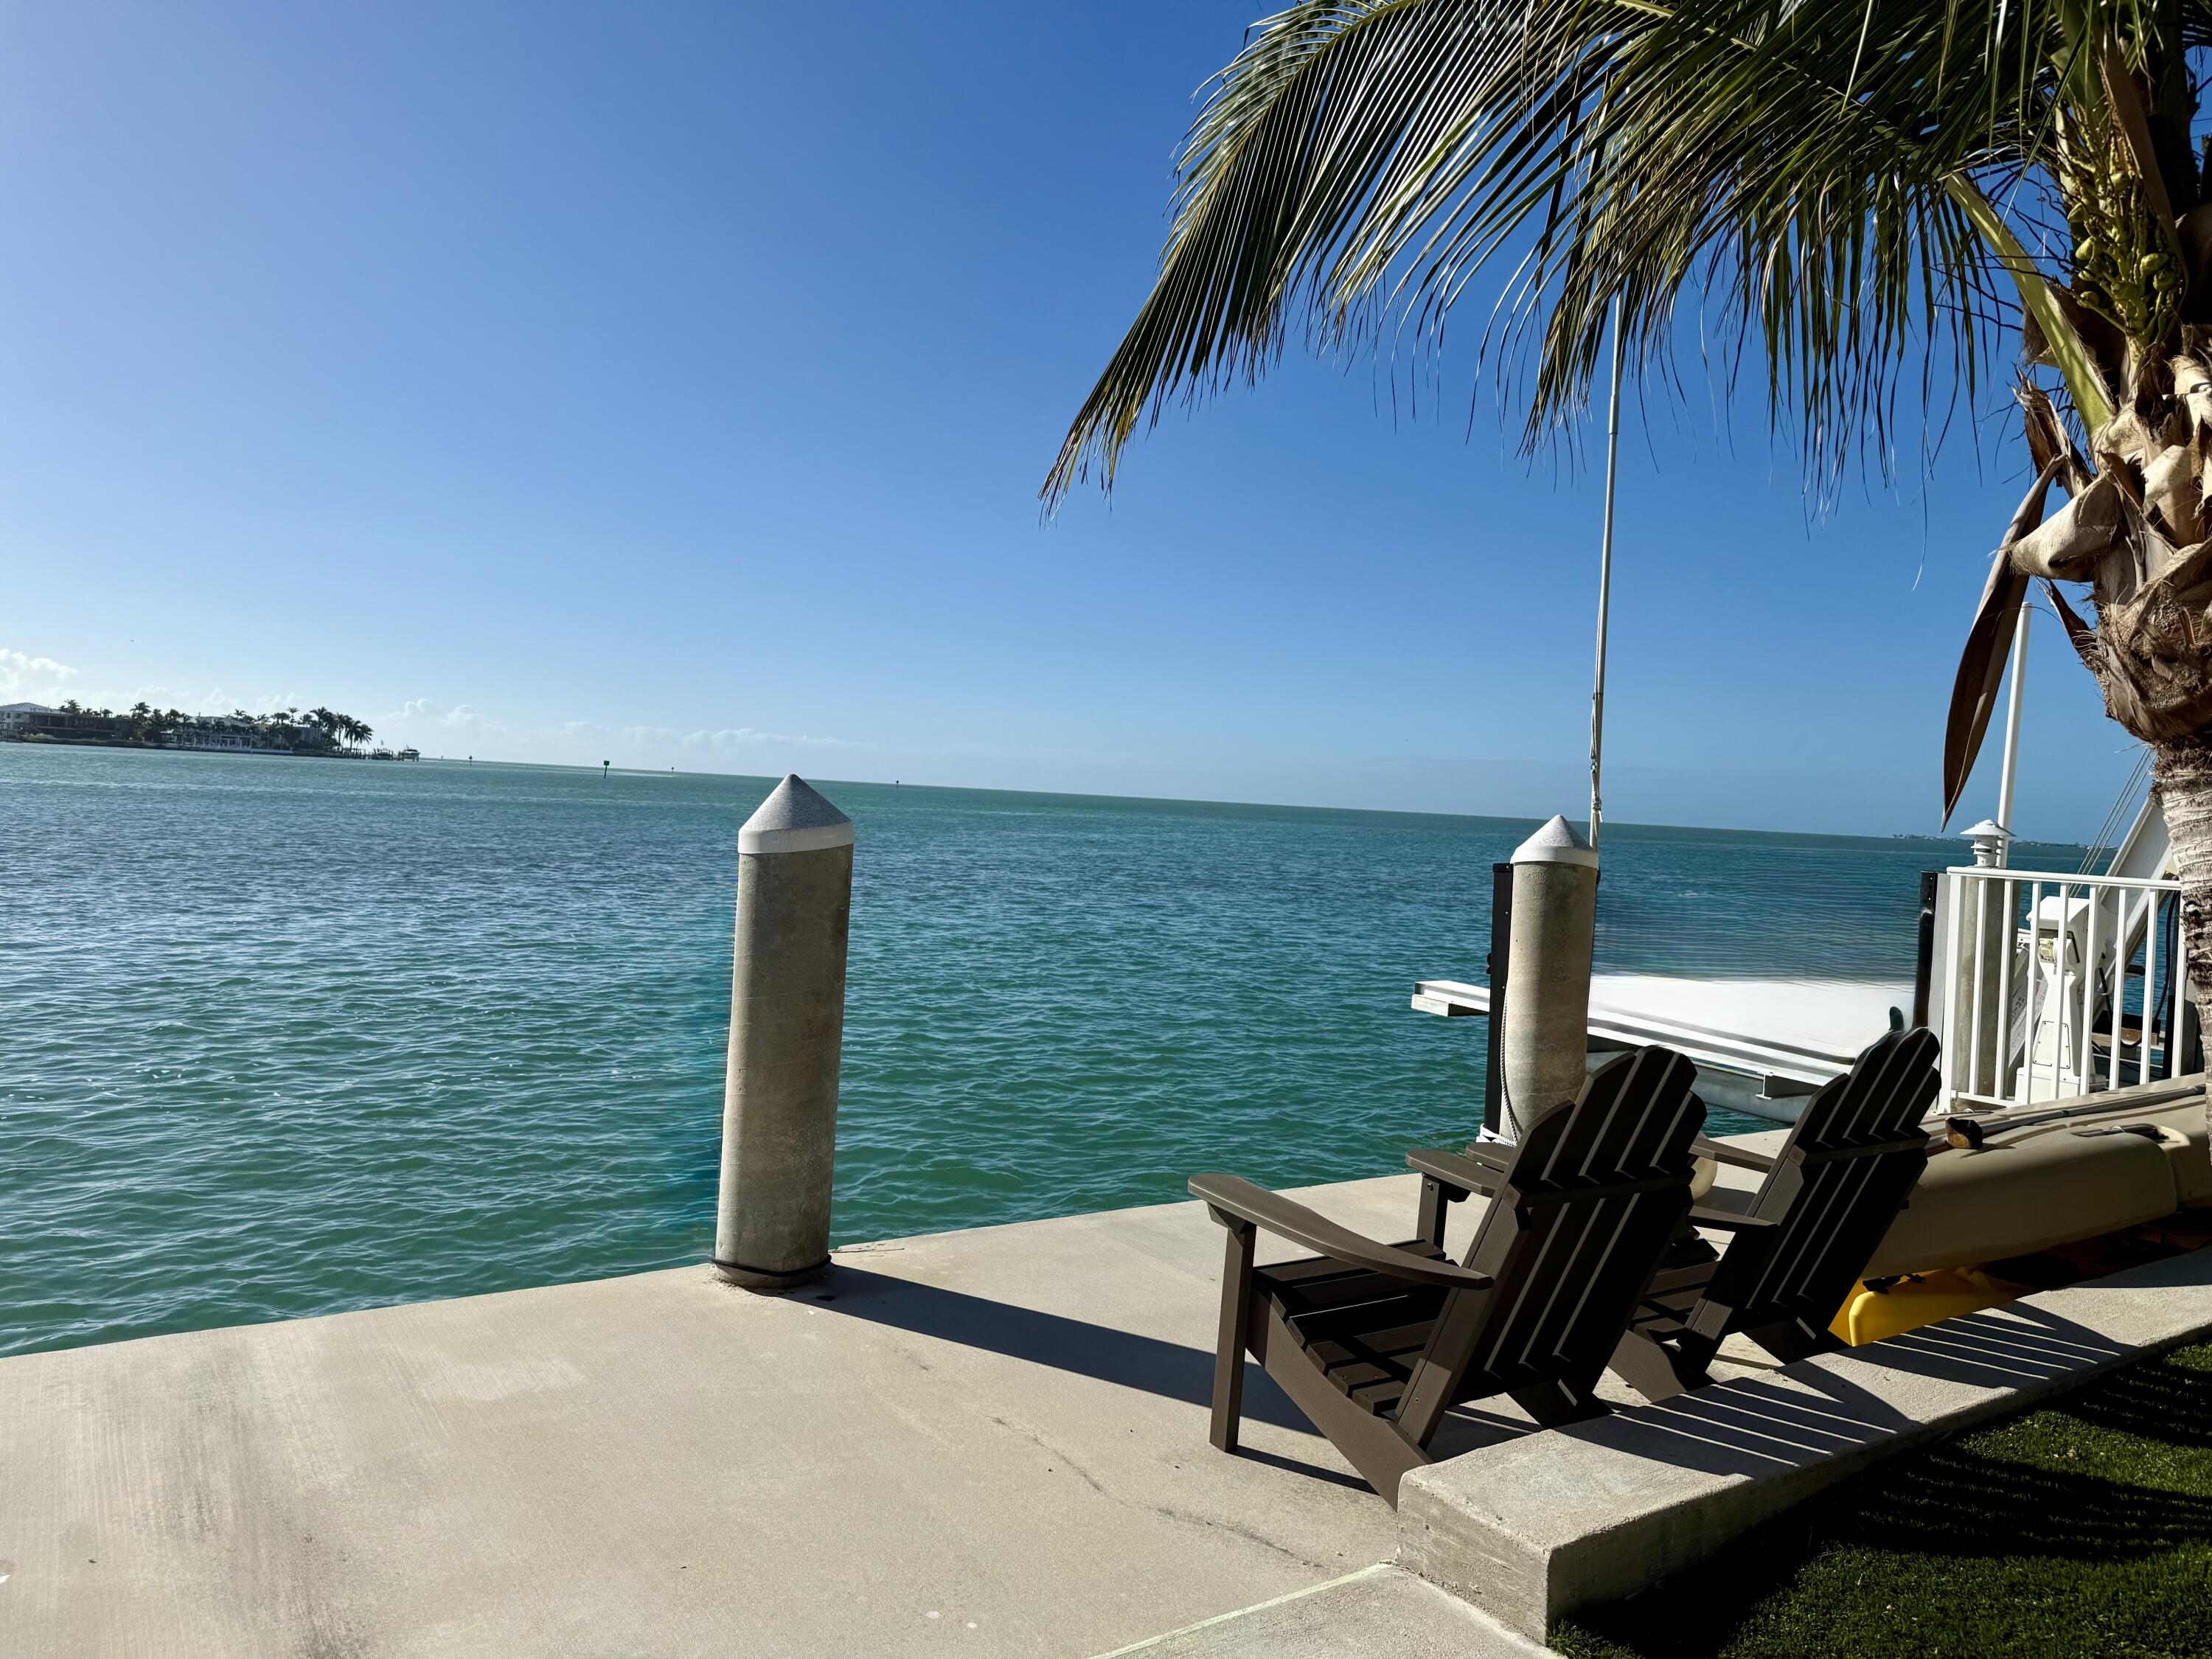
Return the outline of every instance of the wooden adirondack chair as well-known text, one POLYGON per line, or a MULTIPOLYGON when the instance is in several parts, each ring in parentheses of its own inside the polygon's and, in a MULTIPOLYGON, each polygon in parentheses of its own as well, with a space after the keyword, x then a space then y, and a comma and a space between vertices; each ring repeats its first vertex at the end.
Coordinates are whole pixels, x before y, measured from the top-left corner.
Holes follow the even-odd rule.
MULTIPOLYGON (((1613 1370, 1649 1399, 1660 1400, 1711 1380, 1708 1368, 1725 1337, 1740 1332, 1784 1363, 1844 1346, 1828 1328, 1925 1168, 1930 1141, 1922 1124, 1940 1095, 1937 1039, 1925 1030, 1891 1033, 1863 1052, 1851 1070, 1813 1095, 1778 1153, 1771 1158, 1699 1138, 1696 1153, 1767 1176, 1745 1213, 1699 1206, 1689 1213, 1692 1224, 1731 1232, 1727 1249, 1718 1255, 1692 1233, 1685 1236, 1655 1279, 1611 1362, 1613 1370)), ((1416 1153, 1408 1161, 1424 1171, 1424 1213, 1450 1200, 1458 1181, 1442 1178, 1433 1154, 1416 1153)))
POLYGON ((1431 1461, 1427 1444, 1453 1406, 1505 1393, 1542 1424, 1554 1425, 1601 1413, 1594 1389, 1689 1208, 1694 1139, 1705 1117, 1690 1061, 1670 1050, 1653 1047, 1620 1056, 1590 1076, 1580 1097, 1540 1115, 1516 1149, 1462 1264, 1446 1260, 1439 1239, 1386 1245, 1338 1225, 1299 1204, 1231 1175, 1198 1175, 1188 1186, 1228 1231, 1210 1439, 1226 1453, 1237 1446, 1245 1355, 1248 1351, 1380 1494, 1395 1504, 1401 1475, 1431 1461), (1321 1254, 1275 1266, 1255 1266, 1255 1232, 1262 1228, 1321 1254))
POLYGON ((1700 1139, 1698 1155, 1766 1174, 1746 1214, 1730 1217, 1700 1208, 1692 1219, 1734 1234, 1718 1257, 1671 1259, 1656 1280, 1613 1360, 1613 1369, 1648 1399, 1659 1400, 1710 1380, 1708 1367, 1727 1335, 1741 1333, 1784 1364, 1844 1346, 1829 1328, 1925 1168, 1931 1140, 1923 1124, 1941 1094, 1937 1039, 1925 1029, 1891 1033, 1862 1052, 1851 1070, 1813 1095, 1777 1154, 1772 1158, 1700 1139))

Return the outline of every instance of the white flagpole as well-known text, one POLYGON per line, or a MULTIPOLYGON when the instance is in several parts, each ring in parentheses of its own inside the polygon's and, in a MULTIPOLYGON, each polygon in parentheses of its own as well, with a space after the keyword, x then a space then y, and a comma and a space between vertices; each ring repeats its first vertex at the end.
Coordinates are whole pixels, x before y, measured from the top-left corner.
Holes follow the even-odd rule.
POLYGON ((1607 428, 1607 449, 1591 720, 1589 841, 1593 851, 1598 847, 1602 811, 1601 788, 1603 715, 1607 648, 1607 635, 1623 353, 1620 301, 1617 295, 1612 302, 1612 371, 1607 428))
POLYGON ((2012 652, 2011 673, 2002 752, 1999 799, 1996 817, 1998 827, 2006 833, 1999 848, 1996 862, 2001 866, 2008 865, 2027 654, 2029 642, 2032 605, 2024 601, 2019 610, 2012 652))

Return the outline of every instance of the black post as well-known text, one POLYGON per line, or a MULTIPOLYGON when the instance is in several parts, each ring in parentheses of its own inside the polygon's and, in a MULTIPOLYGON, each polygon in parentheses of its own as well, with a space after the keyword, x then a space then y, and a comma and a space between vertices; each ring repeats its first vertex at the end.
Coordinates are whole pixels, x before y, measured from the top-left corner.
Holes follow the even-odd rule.
MULTIPOLYGON (((1917 950, 1911 1023, 1916 1029, 1927 1027, 1929 1020, 1936 897, 1941 872, 1925 870, 1920 875, 1920 904, 1917 926, 1917 950)), ((1952 1034, 1947 1032, 1944 1036, 1948 1041, 1952 1034)))
POLYGON ((1503 1091, 1503 1054, 1502 1029, 1507 983, 1512 904, 1513 865, 1503 862, 1493 865, 1492 933, 1486 968, 1490 992, 1483 1126, 1493 1136, 1498 1132, 1503 1091))

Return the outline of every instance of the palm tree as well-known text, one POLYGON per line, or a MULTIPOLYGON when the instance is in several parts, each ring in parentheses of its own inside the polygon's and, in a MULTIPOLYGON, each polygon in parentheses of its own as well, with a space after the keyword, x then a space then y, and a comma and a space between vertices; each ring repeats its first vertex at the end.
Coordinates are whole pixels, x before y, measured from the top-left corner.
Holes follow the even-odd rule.
POLYGON ((1960 666, 1944 750, 1947 819, 1972 767, 2029 583, 2041 580, 2114 720, 2149 746, 2183 889, 2191 983, 2212 1002, 2212 152, 2193 143, 2212 0, 2059 0, 1966 6, 1938 0, 1306 0, 1259 25, 1209 90, 1182 154, 1170 233, 1154 289, 1074 421, 1043 489, 1049 505, 1088 475, 1110 489, 1123 446, 1172 398, 1193 399, 1270 367, 1296 324, 1331 348, 1393 339, 1416 361, 1435 362, 1454 303, 1493 275, 1476 356, 1526 407, 1525 441, 1541 443, 1583 410, 1615 304, 1632 371, 1664 387, 1677 330, 1718 339, 1721 374, 1761 357, 1771 420, 1797 433, 1816 484, 1855 456, 1878 467, 1908 421, 1942 427, 1945 397, 1973 405, 2009 367, 2035 480, 2002 538, 1960 666), (2059 583, 2086 597, 2094 624, 2068 603, 2059 583))

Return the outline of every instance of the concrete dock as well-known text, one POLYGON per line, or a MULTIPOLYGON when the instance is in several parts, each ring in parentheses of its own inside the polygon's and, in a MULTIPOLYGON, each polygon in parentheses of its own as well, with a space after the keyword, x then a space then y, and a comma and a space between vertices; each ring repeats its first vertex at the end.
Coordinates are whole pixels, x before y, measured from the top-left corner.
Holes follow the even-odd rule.
MULTIPOLYGON (((1188 1202, 848 1248, 805 1290, 766 1297, 726 1285, 709 1267, 101 1346, 0 1360, 0 1659, 433 1659, 438 1656, 1099 1656, 1127 1650, 1151 1659, 1530 1659, 1553 1617, 1689 1563, 1795 1499, 1886 1455, 2212 1329, 2212 1249, 1783 1369, 1739 1353, 1712 1389, 1652 1407, 1607 1382, 1613 1416, 1540 1436, 1508 1406, 1466 1407, 1446 1424, 1401 1514, 1376 1498, 1255 1367, 1248 1375, 1243 1451, 1224 1457, 1206 1443, 1222 1233, 1188 1202)), ((1410 1236, 1417 1182, 1396 1176, 1304 1190, 1305 1201, 1373 1237, 1410 1236)))
MULTIPOLYGON (((823 1279, 789 1297, 763 1297, 721 1284, 709 1267, 69 1350, 0 1360, 0 1647, 9 1659, 125 1656, 843 1655, 1092 1656, 1340 1577, 1390 1557, 1396 1519, 1255 1368, 1243 1456, 1221 1456, 1206 1443, 1221 1232, 1188 1202, 843 1249, 823 1279)), ((1307 1196, 1338 1218, 1384 1237, 1412 1235, 1415 1180, 1405 1176, 1316 1189, 1307 1196)))

